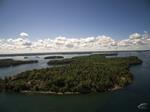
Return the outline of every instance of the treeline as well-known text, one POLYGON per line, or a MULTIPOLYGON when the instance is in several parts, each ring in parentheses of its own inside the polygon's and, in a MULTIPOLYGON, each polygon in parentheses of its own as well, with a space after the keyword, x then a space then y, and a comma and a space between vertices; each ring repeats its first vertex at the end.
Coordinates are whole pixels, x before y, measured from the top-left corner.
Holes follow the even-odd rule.
POLYGON ((60 59, 65 57, 62 56, 48 56, 43 59, 60 59))
MULTIPOLYGON (((134 56, 128 57, 104 58, 106 57, 103 55, 91 55, 89 56, 84 56, 71 58, 64 61, 65 66, 58 66, 50 68, 46 68, 38 70, 34 70, 23 72, 15 76, 6 77, 4 80, 0 79, 0 90, 3 91, 13 91, 17 92, 26 91, 42 91, 44 92, 49 91, 58 93, 73 92, 85 93, 98 92, 107 91, 111 90, 115 88, 123 87, 131 83, 133 79, 133 75, 130 73, 129 68, 130 65, 141 64, 142 62, 140 59, 134 56)), ((61 59, 55 63, 53 61, 54 65, 63 64, 61 59)))
POLYGON ((36 60, 24 60, 26 61, 20 60, 6 59, 0 59, 0 67, 4 67, 15 66, 23 64, 37 63, 39 62, 36 60))

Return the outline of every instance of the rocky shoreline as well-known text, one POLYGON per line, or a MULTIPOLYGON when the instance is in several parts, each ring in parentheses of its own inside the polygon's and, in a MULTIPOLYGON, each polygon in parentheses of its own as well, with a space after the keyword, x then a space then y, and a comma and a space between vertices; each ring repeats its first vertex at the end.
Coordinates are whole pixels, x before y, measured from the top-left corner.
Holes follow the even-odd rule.
POLYGON ((27 94, 41 94, 54 95, 76 95, 81 93, 79 92, 59 92, 45 91, 20 91, 20 93, 27 94))

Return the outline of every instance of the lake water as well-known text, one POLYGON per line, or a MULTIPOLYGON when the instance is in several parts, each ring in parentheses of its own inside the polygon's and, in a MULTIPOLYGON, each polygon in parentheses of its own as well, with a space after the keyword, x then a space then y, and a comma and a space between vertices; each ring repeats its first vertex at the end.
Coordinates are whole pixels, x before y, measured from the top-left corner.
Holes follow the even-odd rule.
MULTIPOLYGON (((61 96, 49 95, 51 96, 45 95, 25 95, 21 94, 5 93, 0 93, 0 112, 150 112, 150 52, 121 52, 120 51, 119 56, 129 56, 133 55, 137 56, 143 60, 143 64, 142 65, 138 65, 131 67, 131 71, 134 75, 134 80, 133 84, 130 85, 123 89, 112 92, 108 92, 96 94, 84 95, 69 95, 61 96), (147 110, 138 110, 137 106, 142 103, 148 103, 149 105, 147 110)), ((13 75, 24 70, 36 68, 40 68, 47 67, 46 60, 43 59, 44 56, 42 56, 38 59, 40 60, 39 64, 33 64, 17 66, 13 68, 10 68, 0 69, 0 76, 9 75, 13 75)), ((65 55, 65 58, 69 58, 74 56, 76 55, 65 55)), ((23 59, 23 57, 15 57, 13 58, 20 59, 18 58, 23 59)), ((30 57, 28 58, 35 59, 35 55, 34 57, 30 57)))

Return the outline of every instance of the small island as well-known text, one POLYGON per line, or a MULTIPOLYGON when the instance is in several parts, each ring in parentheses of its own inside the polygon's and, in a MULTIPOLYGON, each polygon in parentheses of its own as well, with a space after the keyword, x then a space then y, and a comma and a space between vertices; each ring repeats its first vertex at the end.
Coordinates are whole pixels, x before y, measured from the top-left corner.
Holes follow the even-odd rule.
POLYGON ((25 56, 24 59, 28 59, 29 58, 25 56))
POLYGON ((62 56, 48 56, 43 59, 61 59, 65 57, 62 56))
POLYGON ((126 86, 131 83, 132 83, 133 79, 133 75, 132 74, 129 70, 130 66, 135 65, 143 63, 142 62, 139 58, 134 56, 126 57, 122 57, 106 58, 105 55, 95 54, 93 55, 87 56, 73 57, 75 58, 53 61, 49 61, 48 64, 52 64, 56 66, 51 68, 45 68, 37 70, 36 69, 29 71, 23 72, 15 76, 4 77, 6 78, 4 79, 0 79, 0 91, 11 91, 16 92, 27 93, 32 94, 30 93, 50 94, 55 94, 59 95, 66 94, 82 94, 95 93, 108 91, 112 91, 126 86), (59 64, 64 65, 62 66, 57 66, 59 64))
POLYGON ((20 60, 6 59, 0 59, 0 68, 3 67, 15 66, 24 64, 37 63, 39 61, 35 60, 25 60, 27 61, 20 60))

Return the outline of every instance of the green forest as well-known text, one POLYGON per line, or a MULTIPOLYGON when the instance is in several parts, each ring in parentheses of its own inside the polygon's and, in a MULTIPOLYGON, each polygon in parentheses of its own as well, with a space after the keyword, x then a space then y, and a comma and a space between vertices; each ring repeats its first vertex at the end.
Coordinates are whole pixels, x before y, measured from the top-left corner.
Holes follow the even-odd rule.
POLYGON ((74 93, 77 92, 81 94, 94 93, 109 91, 127 86, 128 84, 132 83, 133 79, 133 75, 129 70, 130 66, 140 64, 143 62, 139 58, 134 56, 126 57, 120 57, 106 58, 105 55, 95 54, 96 55, 74 57, 74 58, 69 59, 58 60, 52 61, 52 60, 48 62, 49 65, 53 65, 55 67, 48 68, 38 69, 40 70, 35 69, 30 71, 23 72, 15 76, 13 76, 5 77, 4 79, 0 79, 0 91, 9 91, 18 92, 27 91, 36 92, 40 91, 44 92, 51 91, 49 92, 59 93, 66 94, 64 93, 70 92, 74 93))

